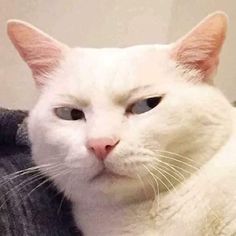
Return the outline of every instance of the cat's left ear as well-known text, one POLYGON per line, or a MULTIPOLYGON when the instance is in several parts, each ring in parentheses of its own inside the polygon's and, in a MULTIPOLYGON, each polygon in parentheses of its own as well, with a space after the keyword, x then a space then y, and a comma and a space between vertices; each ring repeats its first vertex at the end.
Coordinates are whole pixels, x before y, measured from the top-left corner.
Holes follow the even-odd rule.
POLYGON ((59 42, 35 27, 25 22, 17 20, 8 21, 7 29, 9 37, 12 42, 22 58, 27 63, 31 70, 37 85, 40 86, 44 85, 46 83, 45 78, 58 67, 66 52, 69 48, 65 45, 59 42))
POLYGON ((195 28, 182 38, 172 45, 171 58, 175 60, 179 64, 186 68, 198 70, 201 73, 203 81, 211 83, 212 76, 216 70, 219 62, 219 54, 223 44, 225 38, 227 27, 227 16, 221 12, 217 12, 212 14, 207 17, 195 27, 195 28))

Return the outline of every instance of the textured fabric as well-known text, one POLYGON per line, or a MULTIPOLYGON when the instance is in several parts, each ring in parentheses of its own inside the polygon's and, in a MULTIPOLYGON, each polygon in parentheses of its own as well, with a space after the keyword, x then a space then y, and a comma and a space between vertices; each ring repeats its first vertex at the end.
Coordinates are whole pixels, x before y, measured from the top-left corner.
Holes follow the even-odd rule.
POLYGON ((45 176, 37 180, 35 176, 36 172, 26 174, 22 174, 17 177, 11 174, 24 169, 34 166, 30 154, 30 148, 25 124, 23 122, 28 113, 20 111, 11 111, 4 109, 0 109, 0 236, 68 236, 81 235, 76 228, 72 217, 70 204, 53 186, 51 182, 41 185, 42 181, 48 180, 45 176))
POLYGON ((16 143, 17 131, 20 125, 21 125, 27 114, 27 112, 21 111, 13 111, 1 108, 0 109, 0 145, 5 144, 11 144, 15 145, 16 143))

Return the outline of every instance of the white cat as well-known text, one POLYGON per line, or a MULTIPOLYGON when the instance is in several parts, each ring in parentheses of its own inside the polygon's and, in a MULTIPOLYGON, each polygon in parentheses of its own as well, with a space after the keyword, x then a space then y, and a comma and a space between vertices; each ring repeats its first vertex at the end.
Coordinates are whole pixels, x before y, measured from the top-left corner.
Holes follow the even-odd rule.
POLYGON ((32 71, 35 81, 41 92, 37 103, 31 112, 28 123, 34 162, 41 167, 43 172, 52 178, 58 188, 63 191, 73 204, 73 213, 78 226, 86 236, 169 236, 236 235, 236 115, 231 105, 213 85, 213 76, 217 68, 219 55, 225 36, 228 18, 220 11, 209 16, 185 36, 176 42, 169 45, 148 45, 125 48, 106 48, 102 49, 80 48, 71 48, 57 41, 30 25, 21 21, 13 20, 8 23, 8 33, 11 40, 32 71))

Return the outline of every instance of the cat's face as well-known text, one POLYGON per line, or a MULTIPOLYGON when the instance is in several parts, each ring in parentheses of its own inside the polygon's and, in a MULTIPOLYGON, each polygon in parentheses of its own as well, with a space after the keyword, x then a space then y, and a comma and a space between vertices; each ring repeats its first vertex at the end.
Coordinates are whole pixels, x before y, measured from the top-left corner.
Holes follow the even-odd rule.
MULTIPOLYGON (((213 142, 215 149, 220 146, 228 132, 227 119, 230 111, 230 107, 223 97, 215 88, 210 85, 210 78, 215 71, 218 60, 218 53, 224 38, 225 22, 223 15, 216 15, 205 21, 219 31, 219 36, 212 35, 211 42, 215 38, 214 44, 215 48, 206 44, 203 52, 199 52, 199 57, 195 58, 196 54, 196 42, 192 45, 194 49, 191 55, 192 34, 203 38, 204 34, 199 34, 199 28, 207 27, 203 23, 191 34, 178 43, 165 46, 138 46, 120 49, 70 49, 54 41, 44 56, 33 58, 32 47, 29 53, 24 45, 25 39, 20 44, 17 30, 10 30, 11 38, 26 61, 30 66, 36 79, 41 88, 41 95, 29 118, 29 129, 34 159, 37 165, 52 163, 59 163, 56 168, 43 168, 65 192, 72 194, 74 198, 86 196, 90 194, 103 194, 119 198, 132 198, 152 194, 157 191, 156 184, 163 190, 170 188, 190 172, 195 172, 193 166, 197 167, 200 162, 205 161, 209 158, 207 144, 213 142), (47 54, 47 63, 40 60, 47 54), (213 21, 218 21, 217 27, 213 25, 213 21), (197 153, 202 154, 196 159, 197 153)), ((20 23, 14 23, 19 25, 29 33, 37 34, 37 40, 45 35, 20 23)), ((40 54, 45 47, 41 45, 40 54)), ((45 38, 51 43, 52 38, 45 38)), ((206 40, 210 39, 207 34, 206 40)))

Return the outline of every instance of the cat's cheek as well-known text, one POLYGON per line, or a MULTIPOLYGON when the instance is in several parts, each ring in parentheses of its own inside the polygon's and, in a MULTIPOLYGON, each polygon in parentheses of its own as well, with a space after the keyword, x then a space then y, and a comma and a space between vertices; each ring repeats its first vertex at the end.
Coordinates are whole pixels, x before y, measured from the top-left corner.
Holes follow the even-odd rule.
POLYGON ((85 181, 90 179, 96 175, 103 167, 102 163, 90 153, 86 147, 82 144, 78 144, 70 147, 65 157, 64 156, 64 161, 65 165, 76 178, 77 176, 80 180, 85 181))
POLYGON ((97 159, 92 157, 85 146, 81 146, 76 149, 72 148, 71 147, 67 154, 65 158, 65 164, 66 164, 68 168, 76 169, 77 168, 93 168, 94 165, 98 162, 97 159))
POLYGON ((83 147, 81 147, 77 152, 74 150, 69 150, 67 156, 65 158, 65 163, 67 167, 72 169, 76 168, 80 168, 85 167, 85 164, 88 169, 91 165, 92 164, 87 161, 88 157, 88 154, 85 148, 83 147))

